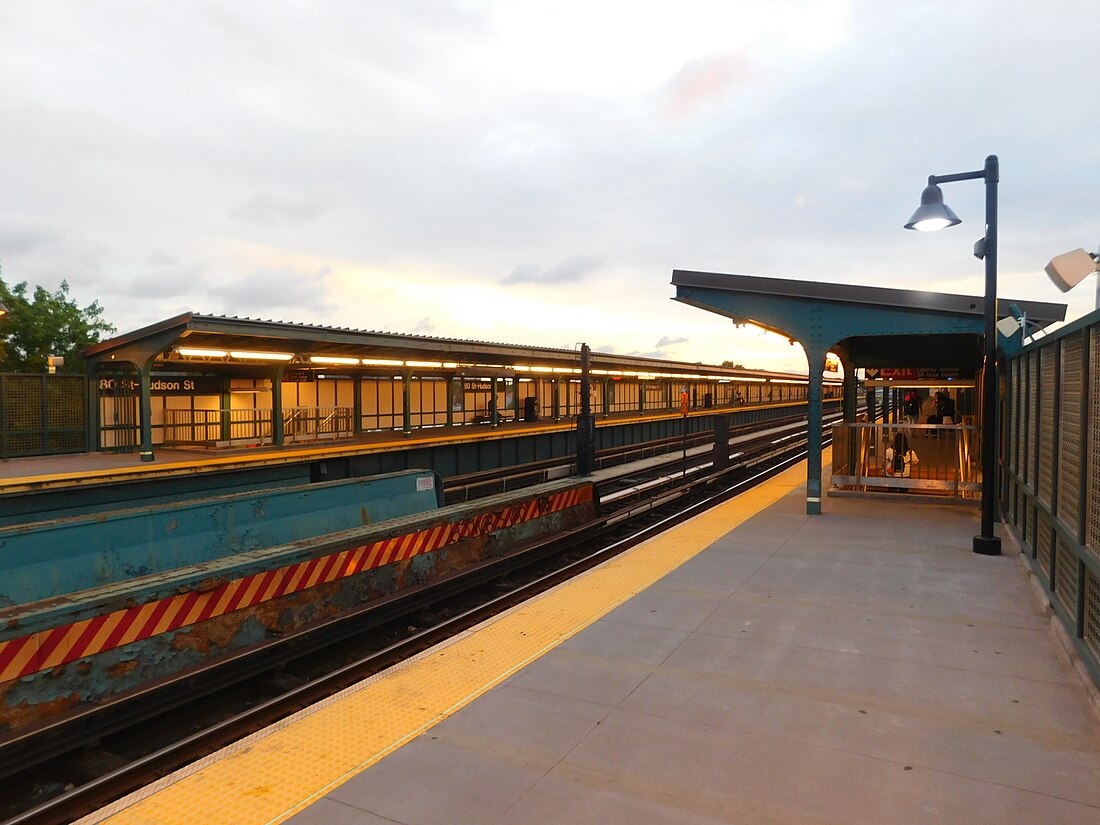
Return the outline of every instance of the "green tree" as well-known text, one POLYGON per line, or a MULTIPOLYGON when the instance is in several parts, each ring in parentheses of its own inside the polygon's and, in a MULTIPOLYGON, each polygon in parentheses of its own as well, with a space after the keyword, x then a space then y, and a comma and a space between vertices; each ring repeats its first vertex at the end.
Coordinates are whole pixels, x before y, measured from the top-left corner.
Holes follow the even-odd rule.
POLYGON ((24 281, 9 287, 0 276, 0 300, 9 312, 0 318, 0 372, 18 372, 39 373, 47 371, 47 358, 52 355, 65 357, 64 365, 58 368, 59 372, 79 373, 84 371, 83 349, 100 340, 101 334, 115 332, 115 327, 102 319, 103 309, 96 300, 82 309, 69 296, 69 284, 64 280, 53 293, 38 285, 28 297, 28 284, 24 281))

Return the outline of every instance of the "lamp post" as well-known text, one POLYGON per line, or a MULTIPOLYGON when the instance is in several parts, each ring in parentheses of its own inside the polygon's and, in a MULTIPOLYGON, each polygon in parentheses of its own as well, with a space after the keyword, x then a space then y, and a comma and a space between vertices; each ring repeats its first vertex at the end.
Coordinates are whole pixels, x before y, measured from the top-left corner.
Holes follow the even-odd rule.
POLYGON ((974 255, 985 262, 984 337, 984 362, 982 392, 982 454, 981 534, 973 537, 973 552, 985 555, 1000 555, 1002 542, 994 533, 996 489, 997 401, 996 314, 997 310, 997 188, 999 180, 999 161, 994 154, 986 158, 983 170, 945 175, 931 175, 921 197, 921 204, 904 228, 922 231, 935 231, 962 222, 944 203, 939 184, 958 181, 981 179, 985 181, 986 191, 985 236, 975 244, 974 255))

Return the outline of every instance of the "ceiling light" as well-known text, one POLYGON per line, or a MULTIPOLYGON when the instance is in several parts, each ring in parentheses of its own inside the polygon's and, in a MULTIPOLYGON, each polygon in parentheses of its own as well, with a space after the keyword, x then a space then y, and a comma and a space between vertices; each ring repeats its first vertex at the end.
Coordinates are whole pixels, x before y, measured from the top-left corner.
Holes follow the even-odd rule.
POLYGON ((250 351, 230 351, 230 356, 234 358, 245 360, 262 360, 289 361, 295 356, 291 353, 267 352, 258 351, 254 352, 250 351))
POLYGON ((403 366, 404 362, 400 360, 384 359, 373 359, 365 358, 360 360, 363 365, 373 366, 371 365, 384 366, 403 366))
POLYGON ((198 357, 221 358, 226 357, 227 352, 223 350, 198 348, 181 347, 177 349, 178 354, 187 357, 198 357))

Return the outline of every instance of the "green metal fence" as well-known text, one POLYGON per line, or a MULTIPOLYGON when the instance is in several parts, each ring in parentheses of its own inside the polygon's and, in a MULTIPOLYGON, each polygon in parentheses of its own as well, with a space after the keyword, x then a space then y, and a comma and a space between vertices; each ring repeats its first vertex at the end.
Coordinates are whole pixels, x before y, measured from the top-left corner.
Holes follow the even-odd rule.
POLYGON ((1100 312, 1095 312, 1023 349, 1009 361, 1002 432, 1002 478, 1000 502, 1004 519, 1022 545, 1034 571, 1048 591, 1053 610, 1062 621, 1094 680, 1100 685, 1100 443, 1100 312))
POLYGON ((79 452, 87 451, 87 405, 86 378, 77 375, 23 374, 0 374, 0 458, 79 452))

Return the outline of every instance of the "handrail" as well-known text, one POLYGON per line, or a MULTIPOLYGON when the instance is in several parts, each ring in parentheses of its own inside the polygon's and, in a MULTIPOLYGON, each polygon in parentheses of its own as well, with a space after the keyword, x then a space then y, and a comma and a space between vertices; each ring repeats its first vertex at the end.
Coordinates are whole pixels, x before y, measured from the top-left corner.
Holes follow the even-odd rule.
POLYGON ((979 453, 974 443, 981 435, 980 428, 970 424, 935 425, 881 422, 849 422, 834 424, 833 473, 831 483, 832 488, 865 491, 877 489, 906 489, 969 498, 981 492, 980 470, 972 458, 979 453), (895 476, 883 465, 889 444, 897 433, 906 434, 909 447, 918 459, 907 467, 907 475, 895 476))

